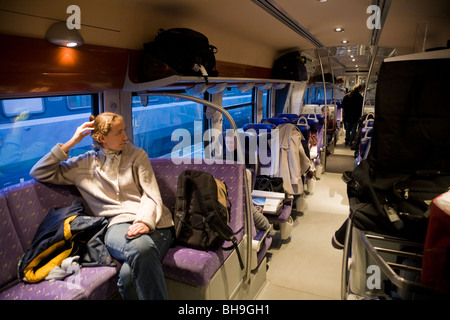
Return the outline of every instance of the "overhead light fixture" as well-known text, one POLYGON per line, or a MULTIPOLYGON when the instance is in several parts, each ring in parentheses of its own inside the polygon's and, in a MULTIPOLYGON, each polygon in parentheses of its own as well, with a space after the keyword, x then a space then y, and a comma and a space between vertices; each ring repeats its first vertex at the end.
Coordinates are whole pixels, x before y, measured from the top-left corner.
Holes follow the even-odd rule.
POLYGON ((327 2, 327 0, 316 0, 321 3, 327 2))
POLYGON ((337 27, 333 30, 336 32, 343 32, 344 30, 344 29, 340 27, 337 27))
POLYGON ((344 44, 348 43, 348 40, 342 40, 341 42, 344 44))
POLYGON ((59 46, 70 47, 75 47, 83 45, 84 41, 77 29, 68 29, 65 21, 61 21, 54 24, 48 29, 46 34, 46 38, 49 42, 59 46))

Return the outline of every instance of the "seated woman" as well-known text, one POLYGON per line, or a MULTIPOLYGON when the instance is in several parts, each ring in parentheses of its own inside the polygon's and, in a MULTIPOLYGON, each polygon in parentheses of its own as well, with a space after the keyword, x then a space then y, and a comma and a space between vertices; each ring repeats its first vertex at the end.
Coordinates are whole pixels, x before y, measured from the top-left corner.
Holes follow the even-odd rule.
POLYGON ((111 255, 122 263, 118 284, 120 293, 124 299, 168 299, 161 262, 171 244, 173 220, 171 212, 163 205, 159 189, 147 154, 143 150, 132 145, 125 132, 126 126, 123 117, 117 114, 105 112, 79 126, 70 140, 63 144, 58 144, 32 167, 30 175, 37 180, 50 183, 76 186, 91 209, 94 215, 107 217, 109 221, 108 229, 105 235, 105 243, 111 255), (98 148, 69 159, 69 150, 90 134, 98 148))
MULTIPOLYGON (((224 145, 222 154, 223 160, 232 160, 238 162, 238 157, 236 136, 230 135, 224 135, 224 145)), ((257 207, 252 204, 252 208, 251 208, 255 224, 256 230, 266 230, 270 228, 270 224, 268 220, 262 213, 262 208, 257 207)), ((248 152, 244 152, 245 162, 246 168, 250 173, 253 178, 255 174, 254 169, 254 164, 249 163, 251 162, 250 157, 248 152)), ((253 183, 252 188, 253 190, 253 183)))

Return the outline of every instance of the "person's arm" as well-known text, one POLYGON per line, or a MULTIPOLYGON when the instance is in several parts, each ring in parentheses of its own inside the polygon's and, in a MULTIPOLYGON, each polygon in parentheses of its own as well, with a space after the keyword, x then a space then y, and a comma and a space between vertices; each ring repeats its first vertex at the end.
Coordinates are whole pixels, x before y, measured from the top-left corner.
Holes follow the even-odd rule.
POLYGON ((138 181, 143 191, 141 199, 141 203, 134 223, 129 230, 128 235, 132 236, 138 233, 147 233, 154 230, 162 216, 163 212, 163 205, 158 185, 157 184, 156 177, 151 166, 150 161, 146 153, 142 150, 140 155, 136 159, 135 163, 137 171, 138 181))
POLYGON ((68 159, 68 153, 71 148, 77 144, 93 130, 92 126, 93 122, 85 122, 77 128, 74 134, 70 140, 63 144, 59 144, 52 148, 52 150, 39 160, 32 168, 30 172, 30 176, 39 181, 44 182, 48 182, 58 184, 71 184, 71 180, 66 173, 70 170, 70 163, 61 166, 61 162, 68 159))

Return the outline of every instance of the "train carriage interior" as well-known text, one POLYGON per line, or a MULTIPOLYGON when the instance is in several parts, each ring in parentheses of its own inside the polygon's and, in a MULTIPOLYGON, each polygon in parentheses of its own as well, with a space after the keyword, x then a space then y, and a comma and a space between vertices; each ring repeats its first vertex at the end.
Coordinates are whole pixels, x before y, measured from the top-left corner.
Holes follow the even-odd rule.
MULTIPOLYGON (((148 154, 165 205, 175 213, 177 180, 184 170, 202 170, 226 182, 231 206, 229 224, 236 236, 238 249, 207 251, 173 244, 162 261, 169 300, 380 300, 447 299, 450 291, 449 272, 437 282, 425 283, 422 276, 431 269, 424 251, 425 239, 419 243, 388 236, 348 223, 344 241, 336 241, 335 234, 361 208, 349 192, 353 171, 369 162, 374 169, 392 155, 391 167, 385 164, 383 171, 412 168, 421 160, 428 163, 415 169, 438 170, 444 182, 439 194, 448 195, 450 168, 448 159, 450 106, 445 89, 448 85, 450 53, 450 0, 215 0, 0 0, 0 300, 123 300, 117 288, 120 265, 84 267, 65 279, 28 282, 17 276, 17 268, 49 210, 79 201, 88 206, 77 188, 38 182, 29 175, 32 167, 57 144, 68 141, 77 127, 103 111, 123 115, 128 140, 148 154), (156 41, 172 30, 197 32, 180 48, 180 42, 170 43, 162 54, 156 41), (361 98, 357 120, 344 119, 344 99, 356 88, 361 98), (206 50, 190 61, 189 68, 174 64, 169 48, 178 61, 184 61, 201 34, 208 42, 206 50), (393 145, 384 147, 381 132, 399 141, 393 145), (254 209, 263 214, 269 226, 259 227, 254 209), (402 249, 420 246, 422 252, 405 253, 402 249), (228 138, 233 138, 235 151, 227 150, 228 138), (428 130, 424 138, 413 130, 428 130), (432 147, 419 149, 425 145, 433 138, 432 147), (433 120, 434 129, 426 129, 433 120), (350 135, 352 123, 356 134, 350 135)), ((446 219, 441 225, 448 250, 446 259, 435 262, 449 265, 450 196, 436 204, 437 194, 430 200, 446 219)), ((69 157, 77 157, 93 149, 93 140, 88 136, 70 150, 69 157)))

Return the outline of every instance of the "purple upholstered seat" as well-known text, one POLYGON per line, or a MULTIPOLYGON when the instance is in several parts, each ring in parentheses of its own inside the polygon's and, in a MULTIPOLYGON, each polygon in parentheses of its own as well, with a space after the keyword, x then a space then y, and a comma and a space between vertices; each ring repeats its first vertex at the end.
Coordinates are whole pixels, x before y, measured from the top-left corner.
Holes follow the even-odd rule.
POLYGON ((21 245, 14 226, 7 206, 5 197, 0 192, 0 288, 1 288, 13 282, 16 278, 17 263, 24 252, 21 245))
MULTIPOLYGON (((171 159, 151 159, 151 163, 157 179, 163 201, 168 208, 173 212, 174 208, 178 177, 185 169, 205 171, 210 173, 227 184, 231 206, 231 215, 229 224, 235 233, 238 242, 242 240, 245 230, 245 209, 244 186, 243 182, 244 166, 239 164, 208 164, 200 159, 195 159, 196 162, 201 162, 201 164, 185 164, 175 165, 171 159)), ((170 248, 163 261, 163 269, 166 277, 173 280, 180 281, 197 286, 202 286, 206 285, 231 252, 220 249, 208 252, 177 246, 173 248, 170 248)), ((225 241, 224 246, 229 246, 232 244, 225 241)), ((194 162, 194 158, 189 160, 194 162)))
MULTIPOLYGON (((75 200, 83 202, 88 214, 90 210, 77 190, 71 186, 58 186, 39 183, 35 179, 0 190, 0 300, 45 299, 104 299, 117 292, 117 269, 112 267, 84 267, 75 275, 68 277, 61 281, 57 280, 52 282, 44 281, 34 284, 28 284, 20 281, 16 275, 17 264, 20 258, 30 245, 36 231, 50 208, 67 206, 75 200)), ((152 164, 164 203, 173 213, 175 202, 178 177, 183 171, 189 169, 207 171, 227 184, 232 208, 229 225, 235 233, 238 242, 242 241, 245 231, 244 166, 239 164, 208 164, 200 159, 190 160, 201 163, 175 165, 171 159, 151 159, 152 164)), ((232 252, 220 249, 208 252, 177 246, 170 249, 163 260, 163 270, 167 278, 196 286, 203 286, 209 283, 212 277, 232 252)), ((270 243, 270 238, 258 255, 258 262, 262 261, 270 243)), ((223 246, 231 246, 226 241, 223 246)), ((256 234, 254 226, 252 233, 256 234)))
POLYGON ((48 212, 51 208, 68 206, 74 200, 82 201, 89 214, 90 210, 75 187, 43 184, 34 180, 30 180, 1 190, 0 197, 0 300, 51 300, 56 299, 61 300, 84 299, 105 299, 112 295, 117 289, 117 270, 113 267, 105 267, 81 268, 79 273, 66 278, 62 281, 44 281, 33 284, 24 283, 17 279, 16 271, 19 259, 30 245, 37 229, 48 212))

